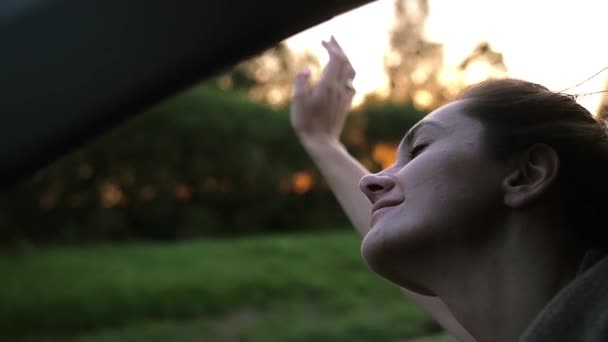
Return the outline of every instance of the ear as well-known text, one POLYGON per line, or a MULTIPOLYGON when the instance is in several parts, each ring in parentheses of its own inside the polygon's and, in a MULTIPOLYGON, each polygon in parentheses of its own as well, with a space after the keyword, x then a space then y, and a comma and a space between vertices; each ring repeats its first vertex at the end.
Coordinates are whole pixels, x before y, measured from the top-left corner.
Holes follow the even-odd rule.
POLYGON ((514 166, 511 171, 503 180, 503 189, 505 194, 504 201, 507 206, 514 208, 522 207, 536 200, 546 193, 556 179, 559 171, 559 158, 556 152, 552 147, 545 144, 535 144, 527 149, 523 154, 517 156, 514 161, 514 166))

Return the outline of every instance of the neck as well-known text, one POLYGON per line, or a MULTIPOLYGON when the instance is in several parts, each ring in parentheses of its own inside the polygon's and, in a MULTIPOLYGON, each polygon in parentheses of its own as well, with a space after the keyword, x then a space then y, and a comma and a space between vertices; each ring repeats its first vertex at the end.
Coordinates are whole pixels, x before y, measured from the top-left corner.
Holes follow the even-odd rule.
POLYGON ((556 228, 527 223, 516 225, 516 229, 503 229, 507 233, 479 246, 459 251, 453 260, 466 260, 466 264, 452 264, 446 272, 437 272, 443 276, 441 280, 435 279, 433 291, 443 300, 461 324, 479 341, 516 341, 535 317, 555 294, 574 277, 581 255, 578 251, 571 249, 572 242, 556 233, 556 228))

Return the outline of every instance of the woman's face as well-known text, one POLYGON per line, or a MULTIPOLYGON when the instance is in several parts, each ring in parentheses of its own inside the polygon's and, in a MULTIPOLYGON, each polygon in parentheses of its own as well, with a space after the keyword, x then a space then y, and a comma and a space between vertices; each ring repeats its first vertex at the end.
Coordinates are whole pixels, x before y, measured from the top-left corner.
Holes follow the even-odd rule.
POLYGON ((365 176, 360 180, 360 187, 373 204, 371 223, 371 229, 365 237, 362 246, 362 255, 368 265, 379 274, 403 286, 410 284, 410 288, 425 287, 424 281, 417 278, 423 272, 439 272, 453 262, 454 255, 461 255, 484 239, 484 232, 491 231, 490 222, 496 219, 502 205, 501 180, 503 167, 488 157, 482 142, 482 123, 463 114, 464 101, 458 101, 438 109, 427 116, 408 132, 399 147, 397 160, 395 164, 379 173, 365 176))

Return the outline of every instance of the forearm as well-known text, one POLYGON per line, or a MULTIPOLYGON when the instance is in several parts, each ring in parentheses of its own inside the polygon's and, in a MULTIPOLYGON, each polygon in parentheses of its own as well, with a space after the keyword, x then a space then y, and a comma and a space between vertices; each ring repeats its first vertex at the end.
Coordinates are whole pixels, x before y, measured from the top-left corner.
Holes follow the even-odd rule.
POLYGON ((318 168, 349 219, 357 231, 359 231, 364 237, 370 229, 371 207, 371 203, 367 198, 359 189, 359 179, 370 172, 363 165, 350 155, 344 146, 338 140, 324 139, 309 139, 303 138, 301 140, 304 147, 318 168))

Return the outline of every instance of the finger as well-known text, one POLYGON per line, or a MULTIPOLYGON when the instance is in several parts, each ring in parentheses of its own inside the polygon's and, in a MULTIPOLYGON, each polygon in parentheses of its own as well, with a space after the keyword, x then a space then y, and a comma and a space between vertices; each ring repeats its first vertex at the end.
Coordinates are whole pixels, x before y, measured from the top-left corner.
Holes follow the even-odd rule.
POLYGON ((335 37, 335 36, 332 35, 330 39, 330 43, 338 49, 338 50, 343 52, 343 50, 342 48, 335 37))
POLYGON ((310 70, 306 69, 297 74, 295 77, 294 84, 294 96, 300 96, 306 94, 310 91, 310 86, 309 82, 310 76, 310 70))
POLYGON ((348 58, 344 50, 335 38, 333 35, 330 40, 330 44, 337 55, 343 58, 350 63, 348 58))
POLYGON ((343 90, 344 88, 343 92, 347 98, 352 99, 356 92, 356 90, 353 85, 351 80, 348 79, 344 81, 344 84, 342 84, 343 90))
POLYGON ((353 70, 353 69, 349 62, 344 58, 341 59, 341 60, 339 72, 339 80, 343 80, 347 82, 348 82, 352 81, 354 77, 351 77, 351 72, 349 71, 353 70))
POLYGON ((328 42, 324 41, 323 45, 328 52, 330 60, 327 65, 322 77, 318 88, 326 89, 330 87, 337 86, 336 90, 341 88, 340 92, 352 98, 355 93, 355 89, 353 88, 352 81, 354 79, 355 73, 354 69, 346 57, 343 51, 337 42, 337 41, 333 35, 328 42))
POLYGON ((340 59, 337 55, 334 47, 328 42, 323 41, 323 45, 328 53, 329 60, 324 69, 322 74, 321 81, 328 82, 326 81, 338 79, 340 75, 341 64, 340 59))
POLYGON ((356 72, 352 66, 352 65, 349 64, 346 69, 345 71, 345 75, 347 79, 351 79, 352 80, 355 78, 356 74, 356 72))
POLYGON ((339 79, 354 79, 356 73, 351 63, 347 57, 344 51, 339 44, 336 39, 332 36, 329 43, 332 53, 340 59, 341 65, 339 75, 339 79))

